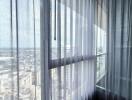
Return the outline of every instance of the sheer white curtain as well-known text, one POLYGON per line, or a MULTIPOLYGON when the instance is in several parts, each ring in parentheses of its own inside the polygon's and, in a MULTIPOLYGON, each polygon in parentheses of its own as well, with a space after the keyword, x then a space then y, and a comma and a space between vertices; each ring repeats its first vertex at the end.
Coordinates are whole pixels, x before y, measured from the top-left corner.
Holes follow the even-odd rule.
POLYGON ((100 28, 106 32, 107 36, 107 58, 105 70, 105 74, 100 80, 99 84, 97 83, 99 86, 104 88, 106 93, 106 97, 105 99, 115 100, 120 100, 123 98, 125 98, 125 100, 131 100, 132 98, 132 94, 131 96, 132 90, 132 76, 131 71, 132 73, 131 64, 131 60, 132 62, 131 55, 132 51, 131 50, 132 37, 131 32, 132 34, 131 30, 132 26, 131 27, 132 21, 131 22, 132 8, 132 1, 130 0, 101 0, 96 2, 97 14, 97 20, 98 18, 97 24, 100 28), (109 93, 110 94, 112 94, 110 99, 109 93))
POLYGON ((51 0, 50 3, 51 8, 50 15, 50 40, 49 38, 50 46, 50 63, 49 67, 50 71, 50 89, 49 93, 50 97, 51 100, 84 100, 90 96, 93 92, 95 87, 95 74, 94 72, 96 68, 96 58, 95 54, 96 54, 95 42, 94 21, 94 0, 51 0))
POLYGON ((40 1, 38 0, 0 0, 0 100, 40 100, 41 98, 41 94, 40 96, 41 91, 40 82, 40 35, 40 1))

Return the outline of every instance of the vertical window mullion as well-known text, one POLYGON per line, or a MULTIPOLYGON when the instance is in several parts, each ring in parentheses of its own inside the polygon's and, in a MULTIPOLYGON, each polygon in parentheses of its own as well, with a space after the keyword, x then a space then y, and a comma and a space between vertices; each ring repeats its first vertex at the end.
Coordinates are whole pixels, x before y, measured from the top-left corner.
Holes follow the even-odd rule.
POLYGON ((41 26, 40 29, 41 33, 40 35, 41 39, 40 37, 41 42, 40 40, 41 44, 41 100, 49 100, 49 94, 50 96, 49 91, 49 63, 50 59, 49 58, 50 54, 49 56, 50 50, 49 52, 50 48, 50 0, 41 0, 40 3, 41 4, 40 9, 41 14, 40 17, 41 26))

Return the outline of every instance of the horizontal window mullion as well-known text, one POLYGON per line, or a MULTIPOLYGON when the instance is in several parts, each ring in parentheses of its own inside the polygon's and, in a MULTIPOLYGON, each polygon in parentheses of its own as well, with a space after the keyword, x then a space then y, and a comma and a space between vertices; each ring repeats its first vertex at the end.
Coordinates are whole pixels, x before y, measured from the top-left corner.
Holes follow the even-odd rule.
POLYGON ((105 56, 106 54, 107 53, 103 53, 101 54, 90 56, 84 56, 72 57, 68 57, 64 59, 65 58, 51 60, 51 62, 49 68, 50 69, 59 67, 71 64, 76 63, 83 61, 92 60, 97 58, 95 57, 105 56))
POLYGON ((59 59, 51 60, 51 63, 49 69, 50 69, 63 66, 71 64, 76 63, 83 61, 90 60, 91 59, 95 59, 96 57, 97 56, 92 56, 86 57, 83 56, 79 57, 73 57, 71 58, 72 57, 68 58, 63 59, 65 58, 59 59))

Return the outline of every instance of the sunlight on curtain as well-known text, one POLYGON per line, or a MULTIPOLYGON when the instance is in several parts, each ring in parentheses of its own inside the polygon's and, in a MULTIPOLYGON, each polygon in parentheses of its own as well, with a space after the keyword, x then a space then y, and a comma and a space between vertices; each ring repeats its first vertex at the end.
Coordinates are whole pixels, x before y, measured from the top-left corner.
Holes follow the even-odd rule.
POLYGON ((96 55, 95 43, 94 24, 94 1, 92 0, 51 0, 51 30, 50 45, 51 51, 50 55, 51 57, 50 76, 50 99, 53 100, 84 100, 90 96, 94 91, 95 85, 95 77, 94 72, 96 65, 95 61, 96 61, 95 53, 96 55))
POLYGON ((41 90, 40 83, 41 79, 40 74, 40 7, 40 0, 0 0, 0 100, 40 100, 41 98, 41 90))

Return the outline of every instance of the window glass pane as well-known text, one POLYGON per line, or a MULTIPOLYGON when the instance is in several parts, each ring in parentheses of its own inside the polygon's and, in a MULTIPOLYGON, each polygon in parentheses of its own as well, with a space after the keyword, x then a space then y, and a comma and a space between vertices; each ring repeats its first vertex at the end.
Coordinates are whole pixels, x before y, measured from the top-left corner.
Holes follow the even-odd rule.
POLYGON ((105 87, 105 81, 106 67, 107 67, 106 64, 106 32, 102 29, 99 27, 95 26, 96 38, 96 48, 97 60, 96 64, 97 62, 97 66, 95 67, 97 67, 96 74, 96 84, 101 87, 105 87), (97 56, 100 55, 101 54, 101 56, 97 56))
POLYGON ((4 0, 0 0, 0 100, 19 100, 17 99, 24 100, 34 100, 36 97, 36 100, 41 100, 41 87, 40 80, 41 82, 40 71, 40 0, 34 0, 34 4, 33 5, 33 0, 17 0, 18 1, 17 5, 17 14, 16 12, 16 0, 4 0), (16 21, 18 24, 18 36, 17 38, 17 34, 16 21), (35 15, 32 13, 35 12, 35 15), (18 20, 17 21, 16 17, 18 18, 18 20), (18 93, 19 93, 19 97, 18 98, 18 93), (16 14, 19 16, 17 17, 16 14))
POLYGON ((100 12, 100 8, 101 9, 99 5, 98 17, 97 15, 98 19, 98 21, 95 26, 95 30, 96 40, 95 38, 96 44, 96 50, 97 60, 96 64, 97 64, 96 68, 97 66, 96 71, 96 82, 97 86, 104 87, 105 87, 105 81, 106 67, 107 67, 106 64, 106 58, 107 52, 106 50, 107 46, 106 48, 107 43, 106 36, 107 38, 106 25, 107 27, 106 22, 106 15, 105 11, 100 12), (103 23, 100 23, 100 19, 102 22, 103 23), (101 56, 98 56, 99 55, 101 56))
POLYGON ((67 11, 66 14, 67 12, 67 16, 66 16, 65 15, 65 5, 62 3, 59 4, 61 8, 60 12, 57 11, 57 8, 58 4, 57 0, 56 1, 56 7, 55 4, 55 0, 51 0, 52 4, 51 11, 51 49, 52 53, 51 55, 52 59, 56 59, 58 58, 57 56, 58 44, 57 40, 58 42, 58 38, 57 38, 59 33, 58 32, 58 28, 57 26, 60 21, 61 27, 60 25, 61 34, 60 32, 61 36, 61 52, 62 50, 61 54, 61 58, 64 58, 64 38, 66 38, 66 54, 68 58, 70 55, 70 28, 69 24, 70 26, 70 20, 71 22, 70 17, 70 8, 68 7, 66 7, 67 11), (61 21, 60 19, 58 23, 58 18, 57 13, 60 13, 61 19, 61 21), (66 31, 67 31, 66 33, 66 37, 64 36, 65 32, 65 27, 68 27, 67 28, 66 31), (65 17, 66 17, 66 21, 67 22, 65 22, 65 17), (66 26, 65 25, 65 23, 66 23, 66 26))
POLYGON ((96 41, 95 39, 96 43, 96 49, 97 55, 100 54, 106 53, 106 35, 107 35, 105 30, 101 29, 99 26, 95 25, 96 41))
POLYGON ((96 71, 96 82, 97 86, 103 87, 104 89, 105 85, 106 72, 107 74, 106 70, 107 66, 106 65, 107 49, 107 14, 104 8, 104 7, 103 3, 101 8, 101 4, 100 6, 99 4, 96 12, 97 15, 96 16, 95 32, 96 37, 95 42, 96 40, 96 51, 97 59, 96 66, 97 64, 96 68, 97 66, 96 71))
MULTIPOLYGON (((76 13, 75 8, 73 9, 71 9, 69 5, 67 7, 66 5, 66 9, 65 11, 65 6, 64 3, 58 3, 57 0, 52 0, 51 1, 51 38, 50 36, 51 42, 51 59, 58 59, 57 52, 58 52, 58 48, 61 48, 61 58, 64 58, 64 51, 66 51, 66 57, 69 57, 74 56, 78 54, 78 56, 82 56, 80 55, 85 54, 83 48, 78 45, 80 43, 75 43, 75 37, 78 38, 78 41, 82 41, 80 40, 84 38, 83 37, 81 38, 79 34, 81 34, 83 36, 84 36, 83 34, 85 34, 86 30, 86 28, 83 22, 87 21, 86 20, 86 18, 77 12, 76 13), (79 29, 80 33, 77 34, 76 31, 77 33, 76 29, 77 31, 76 18, 78 15, 78 21, 80 21, 80 26, 78 26, 80 30, 79 29), (58 42, 58 37, 59 33, 61 36, 60 42, 58 42), (61 17, 58 21, 58 13, 60 13, 60 18, 61 17), (60 12, 58 10, 58 4, 60 7, 60 12), (60 24, 59 27, 58 29, 58 24, 60 24), (65 44, 65 40, 66 38, 66 42, 65 44), (60 47, 59 45, 58 43, 60 43, 60 47), (60 33, 57 32, 59 32, 59 31, 60 29, 60 33), (63 49, 66 48, 66 50, 63 49), (80 49, 82 51, 79 51, 80 49), (56 3, 54 2, 56 1, 56 3), (72 15, 71 14, 72 11, 72 15), (72 18, 70 17, 72 16, 72 18), (72 27, 72 31, 71 29, 72 27), (82 31, 83 29, 83 33, 82 31), (75 46, 76 44, 76 48, 75 46), (79 47, 79 50, 78 49, 79 47)), ((75 6, 76 2, 75 1, 73 6, 75 6)), ((82 44, 83 46, 83 43, 86 45, 84 41, 82 44)), ((67 2, 67 3, 71 1, 68 0, 67 2)))
POLYGON ((84 95, 89 93, 89 89, 91 91, 95 90, 93 89, 94 85, 94 65, 95 60, 91 60, 89 61, 84 61, 68 65, 59 67, 61 69, 59 70, 56 68, 50 69, 51 78, 50 83, 51 81, 51 86, 52 100, 58 100, 59 90, 58 90, 60 85, 61 89, 61 93, 62 93, 60 98, 62 98, 59 100, 63 100, 64 98, 64 92, 66 89, 66 100, 72 100, 76 98, 78 92, 79 97, 80 96, 85 97, 84 95), (64 66, 66 69, 66 73, 64 73, 64 66), (58 71, 60 71, 60 76, 58 75, 58 71), (65 81, 65 75, 66 77, 66 83, 64 83, 65 81), (61 81, 60 83, 59 81, 59 77, 61 81), (90 85, 87 85, 88 84, 90 85))
POLYGON ((97 57, 97 81, 96 79, 97 83, 104 77, 105 77, 105 73, 107 73, 105 71, 106 67, 105 69, 106 65, 106 55, 102 55, 102 56, 97 57))

